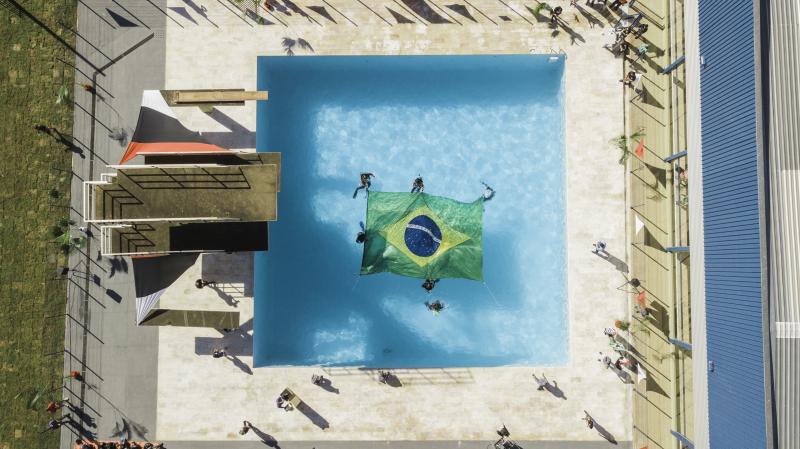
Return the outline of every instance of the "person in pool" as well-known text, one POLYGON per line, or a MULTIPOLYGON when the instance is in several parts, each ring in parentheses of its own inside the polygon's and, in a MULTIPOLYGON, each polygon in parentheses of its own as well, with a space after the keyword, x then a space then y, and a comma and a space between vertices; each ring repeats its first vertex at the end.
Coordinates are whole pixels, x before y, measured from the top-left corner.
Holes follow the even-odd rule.
POLYGON ((435 301, 431 303, 425 302, 426 307, 431 311, 437 314, 442 311, 445 307, 444 303, 443 303, 439 300, 435 300, 435 301))
POLYGON ((365 172, 360 173, 360 184, 355 190, 353 194, 353 199, 355 199, 357 195, 359 190, 364 189, 367 193, 371 185, 371 178, 375 176, 373 173, 365 172))
POLYGON ((424 186, 423 177, 419 176, 413 180, 412 186, 411 193, 420 192, 424 191, 424 186))
POLYGON ((485 183, 481 182, 485 187, 484 193, 483 193, 482 197, 484 202, 489 201, 494 197, 495 193, 494 189, 485 183))
POLYGON ((422 288, 426 290, 427 293, 431 293, 431 292, 435 286, 439 281, 439 279, 425 279, 425 280, 422 285, 422 288))
POLYGON ((359 222, 360 228, 361 229, 358 233, 355 241, 359 244, 363 244, 366 240, 366 238, 365 227, 363 222, 359 222))

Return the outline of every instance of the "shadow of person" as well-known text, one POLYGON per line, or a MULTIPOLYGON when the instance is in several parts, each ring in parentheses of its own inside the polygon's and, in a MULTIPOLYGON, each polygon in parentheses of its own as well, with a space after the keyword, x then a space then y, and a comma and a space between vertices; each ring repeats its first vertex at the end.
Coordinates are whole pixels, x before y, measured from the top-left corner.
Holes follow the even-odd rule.
POLYGON ((600 434, 600 436, 607 440, 610 443, 615 445, 618 444, 614 436, 609 432, 601 425, 599 424, 595 421, 594 426, 595 430, 600 434))
POLYGON ((339 394, 340 390, 339 389, 332 386, 332 383, 330 379, 324 378, 315 384, 327 391, 332 393, 339 394))
POLYGON ((609 366, 609 370, 610 368, 618 377, 622 382, 626 384, 630 384, 634 383, 629 373, 623 369, 619 369, 612 365, 613 366, 609 366))
POLYGON ((605 251, 605 257, 603 254, 592 252, 597 256, 609 262, 614 265, 615 269, 623 273, 627 274, 629 271, 628 265, 623 261, 612 254, 605 251))
POLYGON ((77 407, 76 407, 69 403, 67 403, 67 407, 73 415, 74 414, 86 427, 96 428, 97 426, 93 417, 89 415, 84 411, 77 407))
POLYGON ((576 4, 575 7, 579 12, 588 22, 592 29, 596 24, 601 28, 605 27, 604 26, 603 22, 597 18, 590 12, 580 6, 580 5, 576 4))
POLYGON ((399 378, 393 373, 388 373, 388 372, 383 375, 379 377, 379 381, 387 385, 395 388, 402 387, 403 385, 399 378))
POLYGON ((228 354, 225 357, 233 362, 235 366, 245 373, 249 375, 253 375, 253 371, 249 366, 236 356, 228 354))
POLYGON ((216 291, 219 297, 225 301, 228 306, 234 307, 238 307, 239 300, 236 299, 231 295, 227 293, 221 288, 214 284, 209 285, 209 287, 216 291))
POLYGON ((330 425, 328 421, 307 404, 305 402, 301 402, 297 407, 298 412, 299 411, 312 421, 319 428, 324 430, 330 427, 330 425))
POLYGON ((552 382, 545 385, 545 389, 555 397, 561 399, 566 400, 567 398, 564 394, 564 392, 558 386, 556 381, 552 381, 552 382))
POLYGON ((251 424, 250 427, 257 436, 261 439, 262 443, 268 446, 276 449, 280 449, 278 442, 273 436, 264 432, 251 424))
POLYGON ((84 151, 73 142, 73 138, 70 136, 62 134, 59 130, 53 127, 49 127, 44 125, 35 125, 34 127, 37 131, 50 136, 58 143, 64 146, 64 151, 70 151, 78 155, 83 158, 85 158, 84 151))
POLYGON ((117 272, 128 273, 128 265, 124 258, 119 256, 115 256, 108 260, 110 265, 110 271, 109 278, 113 277, 117 272))

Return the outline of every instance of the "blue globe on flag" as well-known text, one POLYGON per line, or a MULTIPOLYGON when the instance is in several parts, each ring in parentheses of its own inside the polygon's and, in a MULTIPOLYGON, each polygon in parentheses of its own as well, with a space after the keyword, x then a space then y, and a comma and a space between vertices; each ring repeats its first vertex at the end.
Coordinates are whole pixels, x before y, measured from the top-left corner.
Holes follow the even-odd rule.
POLYGON ((415 255, 421 257, 428 257, 434 254, 438 249, 441 243, 442 235, 440 228, 433 219, 426 215, 418 215, 408 222, 404 235, 404 241, 407 248, 415 255))

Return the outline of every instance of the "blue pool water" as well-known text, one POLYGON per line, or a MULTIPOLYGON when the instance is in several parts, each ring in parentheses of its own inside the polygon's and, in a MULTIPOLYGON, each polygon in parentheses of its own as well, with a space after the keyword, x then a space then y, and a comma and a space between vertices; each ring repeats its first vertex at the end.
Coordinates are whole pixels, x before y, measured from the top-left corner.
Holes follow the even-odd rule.
POLYGON ((282 190, 279 195, 277 222, 270 224, 270 251, 256 255, 255 271, 254 365, 339 365, 377 367, 453 367, 564 364, 568 359, 566 290, 564 162, 562 84, 564 60, 532 55, 497 56, 261 57, 258 62, 258 89, 269 91, 269 100, 258 104, 257 150, 282 152, 282 190), (425 179, 425 192, 471 202, 483 192, 482 180, 495 188, 497 195, 486 203, 483 238, 485 283, 444 278, 430 295, 425 293, 419 280, 386 273, 358 277, 362 248, 354 240, 366 211, 366 196, 351 197, 361 171, 375 172, 372 190, 408 192, 412 180, 420 173, 425 179), (436 317, 425 308, 425 300, 441 299, 448 307, 436 317))

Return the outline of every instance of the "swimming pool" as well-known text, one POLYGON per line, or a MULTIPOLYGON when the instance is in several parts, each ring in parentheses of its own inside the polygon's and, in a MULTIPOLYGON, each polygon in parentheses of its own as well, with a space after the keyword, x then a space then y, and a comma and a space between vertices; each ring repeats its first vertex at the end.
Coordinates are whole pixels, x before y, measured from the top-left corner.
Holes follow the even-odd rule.
POLYGON ((258 103, 257 150, 282 152, 282 181, 277 222, 270 224, 270 250, 256 255, 255 274, 254 365, 259 366, 286 365, 322 365, 380 367, 460 367, 565 364, 568 359, 568 330, 566 289, 563 82, 564 58, 536 55, 479 56, 261 57, 258 62, 258 89, 269 91, 269 101, 258 103), (444 278, 429 295, 421 287, 422 280, 387 273, 358 276, 363 248, 354 241, 367 207, 364 192, 351 199, 361 171, 375 172, 372 191, 407 191, 418 173, 425 178, 425 192, 467 202, 476 199, 483 191, 482 180, 498 192, 485 206, 483 232, 484 282, 444 278), (448 306, 438 317, 426 309, 424 301, 441 300, 448 306))

